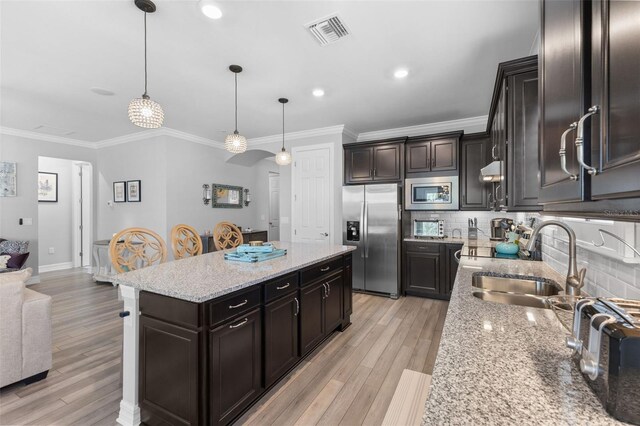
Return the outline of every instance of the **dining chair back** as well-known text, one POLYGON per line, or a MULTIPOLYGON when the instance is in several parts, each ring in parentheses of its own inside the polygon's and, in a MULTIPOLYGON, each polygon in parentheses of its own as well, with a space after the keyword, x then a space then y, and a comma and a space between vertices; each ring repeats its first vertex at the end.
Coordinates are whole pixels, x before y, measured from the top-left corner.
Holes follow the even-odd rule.
POLYGON ((135 227, 125 229, 116 234, 110 241, 109 250, 110 259, 115 270, 119 273, 126 272, 165 262, 167 258, 167 248, 163 239, 156 233, 148 229, 135 227))
POLYGON ((214 227, 213 237, 214 243, 217 250, 223 250, 237 247, 243 243, 243 238, 242 233, 238 227, 229 222, 220 222, 214 227))
POLYGON ((175 259, 181 259, 187 257, 201 255, 203 250, 203 244, 200 236, 194 228, 185 224, 180 224, 173 227, 171 231, 171 245, 173 254, 175 259))

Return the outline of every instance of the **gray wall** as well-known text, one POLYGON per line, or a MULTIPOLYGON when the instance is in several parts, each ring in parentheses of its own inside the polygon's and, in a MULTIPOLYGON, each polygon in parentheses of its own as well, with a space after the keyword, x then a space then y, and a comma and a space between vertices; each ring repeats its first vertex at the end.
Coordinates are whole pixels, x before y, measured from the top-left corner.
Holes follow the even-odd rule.
POLYGON ((39 266, 43 266, 73 262, 72 252, 73 240, 72 221, 73 217, 72 206, 72 181, 73 161, 47 157, 39 157, 39 172, 58 173, 58 203, 38 202, 38 216, 39 220, 38 235, 38 250, 39 266), (48 248, 54 248, 55 254, 48 254, 48 248))
MULTIPOLYGON (((98 181, 95 175, 96 166, 96 150, 82 147, 37 140, 33 140, 22 137, 0 134, 0 160, 17 162, 17 197, 0 197, 0 234, 1 238, 26 240, 30 241, 30 256, 26 265, 34 269, 34 276, 38 275, 39 254, 38 233, 39 226, 38 217, 37 186, 38 156, 44 156, 89 162, 94 165, 94 182, 98 181), (19 218, 33 218, 32 226, 19 225, 19 218)), ((96 224, 94 208, 94 219, 92 223, 96 224)), ((92 232, 95 236, 95 224, 92 232)))

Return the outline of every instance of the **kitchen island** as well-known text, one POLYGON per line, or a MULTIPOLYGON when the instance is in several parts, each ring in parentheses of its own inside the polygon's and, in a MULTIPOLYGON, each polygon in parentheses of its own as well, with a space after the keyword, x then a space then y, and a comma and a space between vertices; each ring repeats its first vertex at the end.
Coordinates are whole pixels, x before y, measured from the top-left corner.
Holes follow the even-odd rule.
POLYGON ((478 271, 543 277, 554 280, 563 287, 565 278, 543 262, 519 260, 509 260, 462 256, 452 292, 431 382, 431 391, 424 410, 423 425, 469 424, 513 424, 560 425, 569 424, 610 425, 619 423, 607 413, 571 359, 571 353, 563 344, 566 332, 551 310, 495 303, 481 300, 472 295, 472 274, 478 271))
POLYGON ((301 243, 274 242, 277 247, 288 250, 283 257, 255 263, 232 262, 224 260, 224 252, 216 252, 153 266, 119 275, 115 278, 125 302, 124 319, 123 392, 118 421, 121 425, 156 424, 228 424, 238 417, 335 330, 343 330, 350 325, 351 305, 351 247, 301 243))

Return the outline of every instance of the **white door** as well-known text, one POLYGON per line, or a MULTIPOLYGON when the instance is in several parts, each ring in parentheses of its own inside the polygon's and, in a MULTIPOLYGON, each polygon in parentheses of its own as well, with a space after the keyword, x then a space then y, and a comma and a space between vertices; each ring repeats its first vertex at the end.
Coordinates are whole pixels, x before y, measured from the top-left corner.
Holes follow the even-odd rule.
POLYGON ((278 241, 280 238, 280 208, 280 175, 270 174, 269 177, 269 235, 268 237, 270 241, 278 241))
POLYGON ((333 145, 327 144, 306 147, 294 148, 292 155, 294 159, 292 171, 292 199, 293 204, 292 211, 292 240, 302 242, 323 242, 328 244, 332 242, 333 202, 332 188, 333 184, 333 145))

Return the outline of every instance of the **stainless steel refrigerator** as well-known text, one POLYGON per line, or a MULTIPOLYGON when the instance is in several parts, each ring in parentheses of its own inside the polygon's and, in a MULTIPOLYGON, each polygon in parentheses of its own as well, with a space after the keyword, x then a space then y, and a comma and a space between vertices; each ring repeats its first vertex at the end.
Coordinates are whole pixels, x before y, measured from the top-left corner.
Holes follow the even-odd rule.
POLYGON ((399 253, 400 204, 398 184, 375 184, 371 185, 343 186, 343 221, 342 225, 343 239, 343 244, 358 247, 353 254, 353 262, 352 269, 354 290, 386 294, 396 299, 399 294, 398 265, 399 253))

